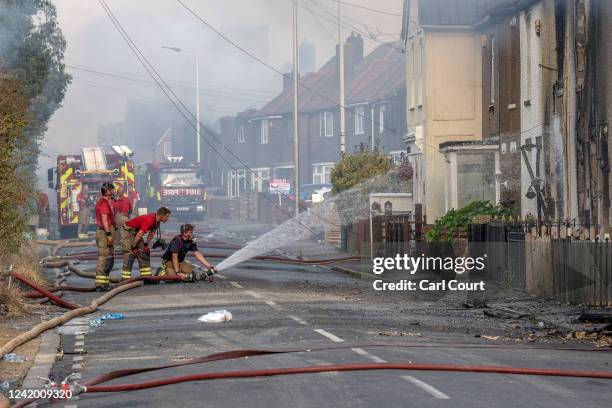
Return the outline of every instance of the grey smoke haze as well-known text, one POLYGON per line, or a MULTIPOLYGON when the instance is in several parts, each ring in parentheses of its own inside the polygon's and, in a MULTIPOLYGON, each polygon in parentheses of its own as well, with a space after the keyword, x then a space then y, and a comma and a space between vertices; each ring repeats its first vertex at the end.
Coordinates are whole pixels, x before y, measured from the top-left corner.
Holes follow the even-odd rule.
MULTIPOLYGON (((193 84, 195 73, 193 52, 198 54, 200 69, 202 122, 213 124, 219 117, 252 107, 259 108, 281 89, 282 80, 279 75, 253 61, 221 39, 190 15, 175 0, 107 0, 120 22, 164 78, 179 81, 170 83, 184 101, 192 107, 195 96, 193 84), (163 45, 183 48, 182 54, 163 49, 163 45)), ((63 106, 53 117, 43 144, 43 151, 48 156, 40 158, 41 170, 53 165, 58 152, 77 151, 83 146, 95 145, 98 125, 124 120, 126 101, 132 98, 164 99, 125 44, 96 0, 55 0, 60 24, 67 41, 66 64, 137 77, 144 83, 95 74, 68 68, 74 79, 68 90, 63 106)), ((201 16, 244 47, 276 68, 286 68, 291 60, 292 0, 186 0, 187 4, 201 16)), ((334 54, 338 30, 328 21, 300 7, 300 38, 315 44, 317 69, 334 54)), ((361 23, 385 33, 399 34, 402 18, 373 12, 345 5, 344 14, 355 27, 361 23)), ((302 0, 302 5, 331 20, 338 4, 331 0, 302 0)), ((401 14, 403 0, 351 0, 352 3, 401 14)), ((366 54, 379 43, 365 39, 366 54)), ((379 36, 380 41, 397 40, 396 36, 379 36)), ((362 32, 367 32, 363 26, 359 26, 362 32)))

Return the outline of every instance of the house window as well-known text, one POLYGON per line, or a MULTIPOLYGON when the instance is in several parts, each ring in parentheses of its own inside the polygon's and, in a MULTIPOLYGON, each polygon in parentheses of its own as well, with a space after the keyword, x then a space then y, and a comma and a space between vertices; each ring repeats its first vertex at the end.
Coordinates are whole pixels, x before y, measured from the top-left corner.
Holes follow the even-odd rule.
POLYGON ((510 153, 516 153, 517 151, 517 145, 516 141, 512 141, 509 143, 509 147, 510 153))
POLYGON ((245 131, 245 127, 243 126, 239 126, 237 130, 237 142, 240 143, 244 143, 246 142, 245 131))
POLYGON ((324 112, 320 113, 320 137, 333 137, 333 113, 329 111, 324 112))
POLYGON ((253 169, 251 176, 251 188, 253 191, 262 192, 266 190, 269 182, 270 176, 270 168, 260 168, 258 169, 253 169))
POLYGON ((496 201, 495 178, 495 152, 471 153, 466 152, 464 153, 457 153, 457 185, 456 189, 457 193, 457 207, 460 208, 474 201, 480 200, 494 202, 496 201))
POLYGON ((385 117, 385 113, 386 109, 385 105, 380 105, 379 108, 379 118, 378 122, 379 128, 379 134, 383 134, 385 126, 384 121, 385 117))
POLYGON ((269 120, 267 119, 262 119, 261 122, 260 143, 263 144, 268 144, 269 140, 269 120))
POLYGON ((331 184, 331 174, 334 164, 332 163, 325 164, 317 164, 313 165, 313 184, 331 184))
POLYGON ((390 152, 389 155, 393 164, 396 165, 400 164, 403 160, 405 160, 406 155, 405 154, 403 151, 392 151, 394 152, 390 152))
POLYGON ((365 114, 364 107, 360 106, 355 108, 354 113, 355 123, 355 127, 354 134, 356 135, 360 135, 364 134, 364 120, 365 114))

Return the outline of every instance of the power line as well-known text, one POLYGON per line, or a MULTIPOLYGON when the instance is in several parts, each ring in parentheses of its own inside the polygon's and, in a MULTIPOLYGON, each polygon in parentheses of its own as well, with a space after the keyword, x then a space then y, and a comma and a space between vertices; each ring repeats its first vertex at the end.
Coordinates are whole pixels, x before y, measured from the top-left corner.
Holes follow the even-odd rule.
MULTIPOLYGON (((68 64, 66 66, 71 69, 89 73, 91 74, 108 77, 115 79, 131 82, 138 85, 147 86, 155 86, 155 83, 147 80, 139 79, 144 77, 122 75, 89 68, 82 68, 68 64)), ((229 90, 217 90, 210 88, 210 90, 203 92, 204 88, 202 86, 198 89, 204 95, 224 97, 228 99, 251 99, 255 101, 264 102, 269 99, 266 99, 275 95, 271 93, 256 95, 247 93, 243 93, 240 98, 237 91, 230 92, 229 90)), ((188 85, 179 85, 178 86, 191 90, 194 86, 188 85)), ((173 82, 181 82, 176 80, 173 82)))
MULTIPOLYGON (((373 38, 369 32, 369 27, 363 25, 369 33, 365 33, 359 28, 347 21, 346 17, 343 22, 342 27, 347 30, 355 32, 361 34, 363 38, 385 46, 402 52, 405 50, 402 48, 396 47, 386 42, 373 38)), ((309 8, 304 5, 297 5, 312 14, 317 16, 327 21, 337 27, 337 15, 334 14, 329 10, 322 5, 312 0, 310 1, 314 6, 318 6, 322 11, 326 12, 328 16, 324 16, 313 10, 309 8)))
POLYGON ((399 14, 378 9, 376 9, 348 2, 339 0, 330 0, 332 1, 343 4, 348 6, 362 9, 378 13, 392 16, 403 17, 403 14, 399 14))
MULTIPOLYGON (((205 20, 189 7, 181 0, 176 0, 177 2, 198 20, 226 41, 242 52, 249 56, 261 64, 267 67, 271 70, 282 76, 285 75, 280 70, 272 66, 238 44, 224 34, 205 20)), ((354 115, 362 117, 369 122, 399 136, 403 137, 404 135, 395 129, 387 127, 384 123, 382 125, 377 121, 372 118, 370 118, 365 114, 358 113, 345 105, 344 109, 354 115)), ((303 88, 308 90, 339 107, 343 107, 338 102, 299 81, 299 85, 303 88)), ((438 148, 425 142, 424 144, 441 153, 442 153, 438 148)))
MULTIPOLYGON (((166 99, 162 99, 140 95, 138 95, 127 92, 118 88, 110 87, 108 85, 99 83, 92 81, 86 80, 82 78, 73 76, 74 81, 79 84, 86 85, 97 89, 110 94, 151 102, 159 102, 166 101, 166 99)), ((200 110, 210 112, 214 112, 228 114, 234 113, 234 110, 223 110, 208 108, 204 108, 200 110)))

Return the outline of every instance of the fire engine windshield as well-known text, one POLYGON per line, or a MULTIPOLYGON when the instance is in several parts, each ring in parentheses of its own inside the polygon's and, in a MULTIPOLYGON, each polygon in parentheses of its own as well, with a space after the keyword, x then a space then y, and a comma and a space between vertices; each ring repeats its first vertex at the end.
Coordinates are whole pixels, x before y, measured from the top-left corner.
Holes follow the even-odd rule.
POLYGON ((162 186, 168 187, 175 186, 183 186, 196 185, 201 183, 195 172, 179 173, 161 172, 161 182, 162 186))

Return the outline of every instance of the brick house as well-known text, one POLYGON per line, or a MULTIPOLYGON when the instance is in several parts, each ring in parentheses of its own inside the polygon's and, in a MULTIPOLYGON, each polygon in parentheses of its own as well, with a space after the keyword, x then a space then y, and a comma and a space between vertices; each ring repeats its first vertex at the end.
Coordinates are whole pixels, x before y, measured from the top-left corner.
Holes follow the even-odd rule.
MULTIPOLYGON (((404 58, 395 44, 382 44, 364 58, 363 51, 363 39, 352 33, 347 39, 345 49, 346 146, 348 151, 359 145, 376 146, 397 158, 406 149, 402 142, 405 126, 405 109, 404 58)), ((293 181, 293 140, 292 109, 293 105, 292 74, 284 74, 282 92, 260 109, 242 112, 234 116, 221 118, 221 133, 226 157, 232 166, 226 164, 222 184, 229 197, 238 197, 242 191, 266 191, 266 180, 282 178, 293 181)), ((316 72, 306 74, 300 81, 299 106, 300 184, 331 183, 331 170, 340 157, 337 56, 334 56, 316 72)))

